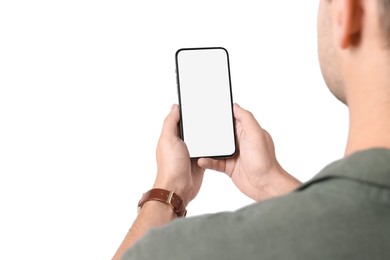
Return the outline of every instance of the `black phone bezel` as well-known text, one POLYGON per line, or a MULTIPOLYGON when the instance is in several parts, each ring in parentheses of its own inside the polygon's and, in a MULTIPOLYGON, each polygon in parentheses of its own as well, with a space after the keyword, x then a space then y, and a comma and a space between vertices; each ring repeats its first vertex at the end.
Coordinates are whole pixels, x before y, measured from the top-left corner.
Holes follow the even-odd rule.
POLYGON ((180 85, 180 78, 178 58, 179 53, 182 51, 202 50, 219 49, 223 50, 226 54, 228 71, 229 83, 230 101, 231 113, 231 118, 233 125, 234 149, 233 153, 225 155, 209 155, 193 157, 189 157, 192 159, 207 158, 213 158, 217 159, 234 157, 238 153, 237 142, 236 131, 236 127, 233 108, 233 96, 231 79, 230 64, 230 60, 229 53, 226 48, 222 47, 193 47, 189 48, 181 48, 177 50, 175 54, 176 76, 177 89, 180 117, 179 125, 180 131, 180 138, 185 142, 183 127, 183 121, 181 120, 182 116, 181 102, 180 85))

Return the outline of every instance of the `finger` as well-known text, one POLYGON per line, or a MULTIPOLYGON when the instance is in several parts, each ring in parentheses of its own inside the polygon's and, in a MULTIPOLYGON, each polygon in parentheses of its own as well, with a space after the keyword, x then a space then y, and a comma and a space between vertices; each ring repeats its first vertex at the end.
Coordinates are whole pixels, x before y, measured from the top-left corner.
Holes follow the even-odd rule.
POLYGON ((178 107, 176 104, 173 104, 169 113, 166 117, 164 121, 162 130, 161 135, 176 135, 177 137, 178 131, 178 125, 180 117, 180 115, 178 107))
POLYGON ((217 160, 209 158, 201 158, 199 159, 198 160, 198 164, 200 168, 215 170, 221 172, 225 172, 226 168, 226 164, 225 160, 217 160))
POLYGON ((234 112, 234 116, 236 120, 242 124, 243 128, 260 127, 259 123, 257 121, 251 112, 242 108, 236 103, 235 103, 233 107, 234 112))

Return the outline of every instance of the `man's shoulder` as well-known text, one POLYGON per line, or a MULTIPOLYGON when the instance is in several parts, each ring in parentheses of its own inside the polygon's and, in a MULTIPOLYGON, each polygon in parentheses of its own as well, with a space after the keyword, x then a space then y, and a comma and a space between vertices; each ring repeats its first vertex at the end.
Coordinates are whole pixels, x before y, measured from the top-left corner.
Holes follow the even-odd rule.
POLYGON ((390 259, 390 250, 388 246, 390 242, 390 191, 387 180, 390 173, 388 161, 390 157, 390 151, 375 150, 357 154, 330 165, 324 171, 307 183, 288 195, 253 204, 234 212, 226 212, 182 219, 173 222, 163 228, 152 230, 131 249, 127 253, 123 259, 135 259, 139 260, 156 258, 163 259, 257 259, 327 259, 390 259))
POLYGON ((175 221, 163 228, 154 230, 150 232, 130 250, 124 259, 150 259, 154 257, 174 259, 239 259, 243 256, 247 259, 257 259, 261 255, 263 259, 302 259, 302 256, 313 257, 317 259, 337 259, 356 258, 356 253, 363 257, 380 250, 382 255, 390 253, 383 250, 390 241, 390 210, 384 212, 386 216, 378 214, 377 207, 373 207, 371 201, 367 197, 355 198, 349 181, 344 179, 336 179, 315 184, 303 190, 293 192, 287 195, 251 205, 234 212, 226 212, 182 219, 175 221), (371 245, 368 249, 355 248, 359 244, 371 245), (369 233, 380 233, 382 237, 371 237, 369 233))

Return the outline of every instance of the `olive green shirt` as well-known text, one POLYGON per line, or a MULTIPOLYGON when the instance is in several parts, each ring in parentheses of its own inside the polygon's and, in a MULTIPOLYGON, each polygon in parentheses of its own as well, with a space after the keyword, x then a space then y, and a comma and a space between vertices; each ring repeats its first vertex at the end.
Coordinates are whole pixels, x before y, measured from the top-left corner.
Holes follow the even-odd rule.
POLYGON ((234 260, 249 259, 279 259, 295 260, 314 259, 323 260, 390 259, 390 150, 382 149, 373 149, 356 153, 348 157, 330 164, 310 181, 304 184, 295 191, 287 195, 251 205, 235 212, 229 212, 179 219, 162 228, 152 230, 125 253, 123 260, 167 259, 175 260, 194 259, 230 259, 234 260))

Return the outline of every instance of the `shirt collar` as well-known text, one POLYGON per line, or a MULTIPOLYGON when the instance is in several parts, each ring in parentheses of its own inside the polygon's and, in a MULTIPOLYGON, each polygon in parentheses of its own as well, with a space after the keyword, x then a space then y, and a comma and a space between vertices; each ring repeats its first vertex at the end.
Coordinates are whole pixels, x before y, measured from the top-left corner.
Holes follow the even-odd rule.
POLYGON ((299 187, 298 190, 301 190, 317 182, 332 178, 345 178, 385 187, 390 189, 390 150, 382 148, 375 148, 373 149, 356 152, 349 156, 334 162, 325 167, 324 169, 310 180, 299 187))

